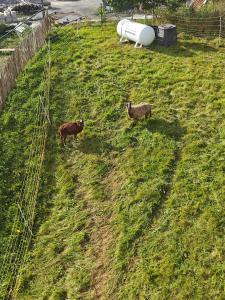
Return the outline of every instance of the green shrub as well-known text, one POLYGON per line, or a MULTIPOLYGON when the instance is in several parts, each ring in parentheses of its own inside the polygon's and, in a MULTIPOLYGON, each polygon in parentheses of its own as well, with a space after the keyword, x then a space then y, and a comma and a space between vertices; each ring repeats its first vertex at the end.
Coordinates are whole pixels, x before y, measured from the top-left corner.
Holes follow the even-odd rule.
POLYGON ((8 31, 14 28, 14 26, 12 26, 1 23, 0 26, 0 34, 2 35, 6 33, 8 31))

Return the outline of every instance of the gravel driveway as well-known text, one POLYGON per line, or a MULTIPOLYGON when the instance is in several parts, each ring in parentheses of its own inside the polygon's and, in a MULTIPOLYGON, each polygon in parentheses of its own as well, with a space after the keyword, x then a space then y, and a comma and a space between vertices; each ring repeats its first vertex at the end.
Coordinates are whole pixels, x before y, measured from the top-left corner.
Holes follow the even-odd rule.
POLYGON ((88 0, 68 1, 61 1, 53 0, 52 2, 51 0, 51 4, 52 10, 51 8, 50 12, 54 11, 61 12, 72 12, 72 11, 81 15, 86 16, 93 17, 97 15, 97 10, 99 7, 102 1, 100 0, 88 0))

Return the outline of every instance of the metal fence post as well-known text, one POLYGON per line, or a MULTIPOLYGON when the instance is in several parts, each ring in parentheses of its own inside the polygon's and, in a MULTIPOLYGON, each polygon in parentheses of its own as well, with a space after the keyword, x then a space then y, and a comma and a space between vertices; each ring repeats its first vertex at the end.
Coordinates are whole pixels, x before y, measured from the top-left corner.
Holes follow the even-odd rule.
POLYGON ((100 14, 101 20, 101 24, 103 24, 104 18, 103 14, 104 16, 104 12, 103 3, 101 3, 100 6, 100 14))
POLYGON ((222 16, 220 16, 220 19, 219 23, 220 21, 219 30, 219 47, 221 43, 221 39, 222 27, 222 16))

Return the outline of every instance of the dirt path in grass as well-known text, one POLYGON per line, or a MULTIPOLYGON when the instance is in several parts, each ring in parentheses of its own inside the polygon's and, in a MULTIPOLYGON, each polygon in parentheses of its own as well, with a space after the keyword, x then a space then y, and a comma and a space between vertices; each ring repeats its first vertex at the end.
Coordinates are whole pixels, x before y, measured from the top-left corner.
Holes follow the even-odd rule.
POLYGON ((91 289, 90 293, 91 295, 91 299, 107 299, 106 294, 106 290, 108 278, 109 253, 110 246, 112 242, 113 238, 112 233, 110 229, 110 219, 106 216, 103 217, 96 214, 93 218, 93 226, 94 230, 92 232, 90 242, 93 246, 92 252, 93 264, 92 272, 91 277, 91 289))
POLYGON ((91 299, 96 300, 94 299, 108 300, 107 291, 108 285, 111 274, 110 273, 110 268, 111 260, 110 255, 113 248, 113 244, 115 239, 115 234, 113 231, 113 219, 114 221, 113 207, 115 200, 113 194, 114 191, 121 188, 122 182, 113 168, 111 170, 105 178, 102 183, 104 187, 104 190, 106 197, 103 202, 100 202, 98 208, 95 207, 95 211, 92 212, 93 231, 91 235, 91 243, 93 246, 92 252, 93 262, 92 274, 91 291, 91 299))
POLYGON ((113 216, 112 218, 113 206, 112 199, 108 191, 108 187, 107 179, 103 180, 102 184, 103 188, 103 195, 98 199, 93 199, 84 187, 81 187, 79 192, 82 196, 86 204, 86 209, 89 216, 89 222, 88 226, 89 238, 88 243, 86 247, 86 251, 85 256, 89 261, 90 267, 89 265, 90 275, 91 281, 89 290, 84 292, 85 298, 88 294, 88 299, 97 300, 95 299, 107 300, 107 286, 109 278, 110 252, 112 245, 113 240, 112 223, 113 216))

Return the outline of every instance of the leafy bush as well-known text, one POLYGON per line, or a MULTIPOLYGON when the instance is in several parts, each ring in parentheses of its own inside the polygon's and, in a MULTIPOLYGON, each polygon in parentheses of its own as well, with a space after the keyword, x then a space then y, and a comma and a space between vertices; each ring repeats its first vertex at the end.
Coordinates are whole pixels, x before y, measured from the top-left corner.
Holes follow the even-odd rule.
POLYGON ((185 5, 179 7, 176 11, 172 11, 166 7, 160 8, 157 10, 156 14, 160 16, 157 21, 159 24, 163 22, 169 22, 177 25, 178 32, 183 32, 189 34, 189 33, 193 35, 202 37, 203 36, 211 38, 218 38, 220 30, 222 29, 222 35, 225 35, 224 18, 222 20, 222 24, 220 19, 221 13, 216 7, 213 3, 209 3, 201 8, 196 10, 192 7, 190 8, 185 5))
POLYGON ((0 34, 2 35, 6 33, 8 31, 14 28, 14 26, 12 26, 1 23, 0 26, 0 34))
POLYGON ((223 5, 210 2, 198 9, 194 9, 193 6, 189 7, 185 5, 181 5, 177 7, 177 10, 172 9, 172 11, 167 7, 159 8, 158 13, 161 16, 169 17, 171 18, 176 16, 180 17, 195 18, 209 18, 223 16, 225 11, 225 9, 224 5, 223 5))
POLYGON ((13 7, 13 10, 23 14, 28 15, 40 10, 41 8, 41 6, 36 4, 18 4, 13 7))

